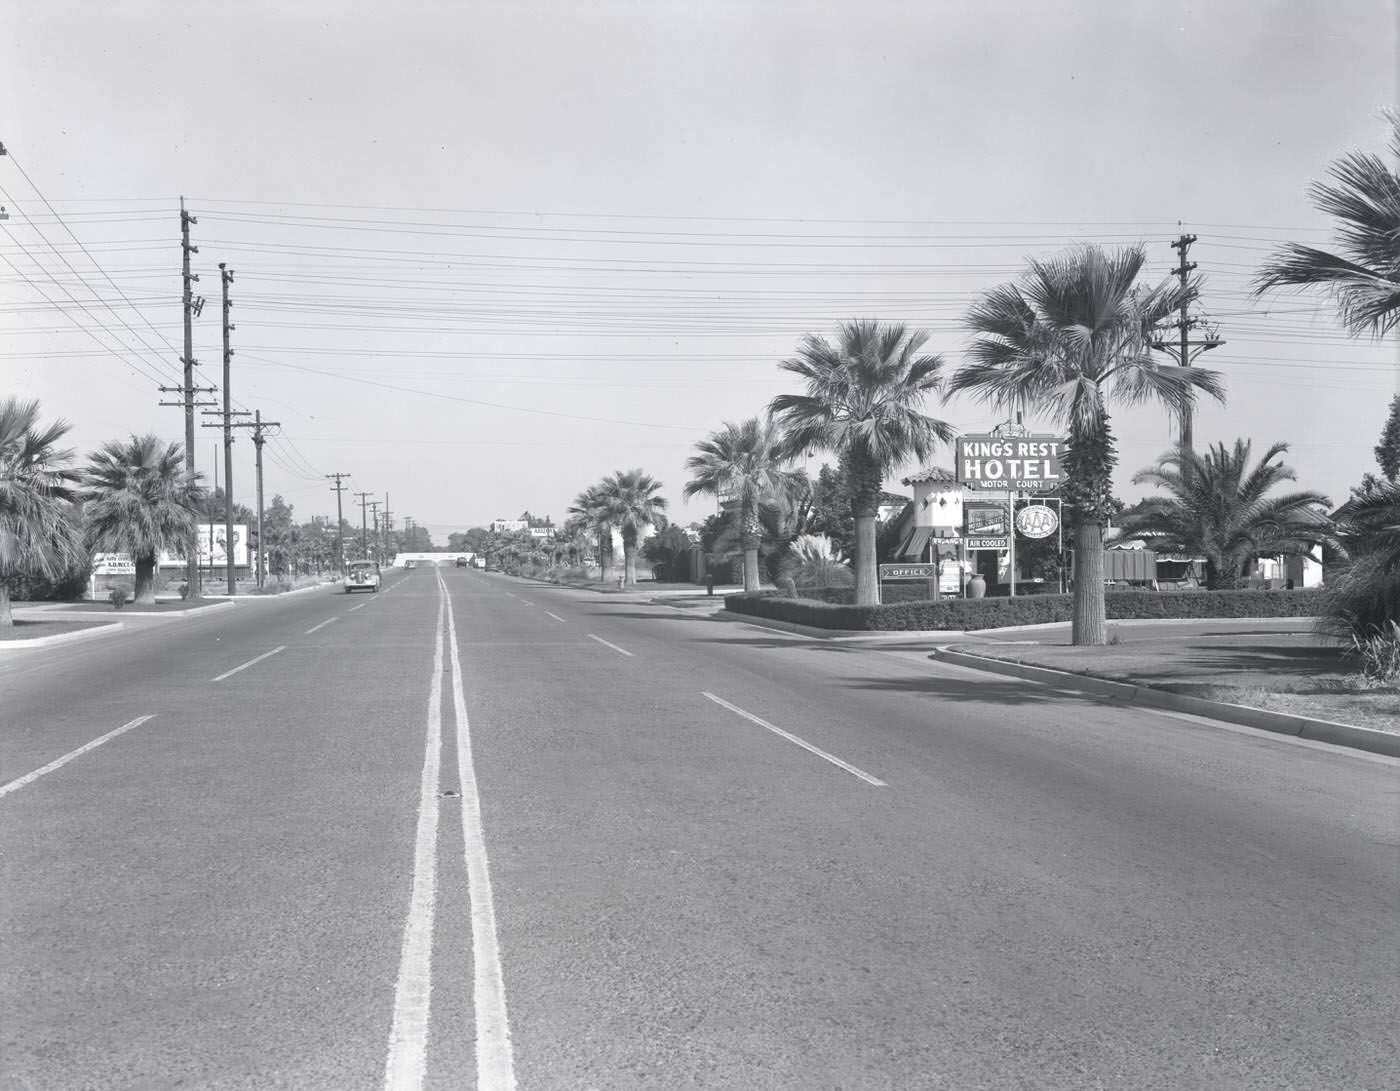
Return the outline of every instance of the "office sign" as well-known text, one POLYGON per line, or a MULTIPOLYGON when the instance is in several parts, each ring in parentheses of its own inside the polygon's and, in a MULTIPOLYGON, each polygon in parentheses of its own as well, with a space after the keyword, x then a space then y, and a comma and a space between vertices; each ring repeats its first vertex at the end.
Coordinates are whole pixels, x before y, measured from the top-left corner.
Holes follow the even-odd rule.
POLYGON ((1042 492, 1051 491, 1063 483, 1064 478, 1060 460, 1065 440, 1053 435, 1033 435, 1017 437, 1001 437, 993 435, 969 435, 956 439, 956 474, 959 482, 972 489, 1042 492))
POLYGON ((883 581, 888 580, 929 580, 936 579, 938 575, 937 566, 933 564, 885 564, 879 566, 879 579, 883 581))

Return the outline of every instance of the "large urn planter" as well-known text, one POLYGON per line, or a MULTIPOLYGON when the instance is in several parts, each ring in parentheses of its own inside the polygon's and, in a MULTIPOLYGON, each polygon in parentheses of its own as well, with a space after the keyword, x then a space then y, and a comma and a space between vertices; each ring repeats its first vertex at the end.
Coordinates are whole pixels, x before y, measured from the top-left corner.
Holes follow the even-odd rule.
POLYGON ((980 599, 984 597, 986 592, 986 582, 984 577, 980 574, 975 574, 969 580, 967 586, 967 597, 971 599, 980 599))

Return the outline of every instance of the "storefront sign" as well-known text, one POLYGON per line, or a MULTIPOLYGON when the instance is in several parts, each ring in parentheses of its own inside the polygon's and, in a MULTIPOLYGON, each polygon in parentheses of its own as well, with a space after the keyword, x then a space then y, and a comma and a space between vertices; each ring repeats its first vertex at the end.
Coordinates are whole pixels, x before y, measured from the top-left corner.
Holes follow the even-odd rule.
POLYGON ((1054 534, 1059 527, 1059 517, 1053 507, 1045 504, 1033 504, 1021 508, 1016 514, 1015 527, 1018 533, 1029 539, 1042 539, 1054 534))
POLYGON ((932 580, 938 577, 937 565, 932 564, 887 564, 879 566, 879 580, 932 580))
POLYGON ((1006 550, 1008 546, 1008 537, 968 537, 965 541, 965 547, 969 550, 1006 550))

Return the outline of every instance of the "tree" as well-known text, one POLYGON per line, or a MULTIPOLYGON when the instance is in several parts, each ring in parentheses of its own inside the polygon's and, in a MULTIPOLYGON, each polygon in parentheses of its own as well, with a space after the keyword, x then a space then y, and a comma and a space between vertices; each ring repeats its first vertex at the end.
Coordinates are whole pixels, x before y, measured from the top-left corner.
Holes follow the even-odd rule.
POLYGON ((182 444, 166 444, 152 433, 124 441, 110 441, 89 456, 89 463, 81 475, 86 520, 85 539, 89 549, 130 553, 135 565, 135 602, 146 604, 155 602, 154 573, 162 549, 188 556, 197 549, 198 519, 206 496, 197 476, 184 471, 182 444))
POLYGON ((1348 501, 1335 513, 1338 537, 1351 563, 1337 578, 1328 581, 1324 611, 1319 620, 1319 631, 1346 640, 1396 639, 1393 626, 1400 623, 1400 482, 1373 480, 1354 491, 1348 501))
POLYGON ((73 453, 54 447, 70 427, 60 420, 43 427, 39 425, 39 403, 10 397, 0 402, 0 628, 12 628, 11 582, 33 576, 57 580, 81 555, 80 544, 68 516, 73 494, 67 468, 73 453))
MULTIPOLYGON (((1337 220, 1339 254, 1290 242, 1267 261, 1255 279, 1256 295, 1277 288, 1307 289, 1322 288, 1333 297, 1344 325, 1354 334, 1383 335, 1400 323, 1400 177, 1376 154, 1356 151, 1343 156, 1327 168, 1331 181, 1316 181, 1308 188, 1315 207, 1337 220)), ((1389 112, 1391 157, 1400 156, 1400 113, 1389 112)))
POLYGON ((669 503, 657 494, 663 485, 639 469, 626 471, 619 471, 604 478, 600 485, 600 495, 614 525, 620 529, 624 555, 624 584, 633 587, 636 583, 636 562, 637 548, 642 531, 647 528, 664 529, 667 523, 664 513, 669 503))
POLYGON ((1274 443, 1251 469, 1251 442, 1240 438, 1230 450, 1221 442, 1204 453, 1174 451, 1163 456, 1156 465, 1134 474, 1133 483, 1147 483, 1166 491, 1169 496, 1150 498, 1118 522, 1125 537, 1143 537, 1151 546, 1206 559, 1206 583, 1208 590, 1237 587, 1250 564, 1261 554, 1302 554, 1331 539, 1325 512, 1331 501, 1319 493, 1304 491, 1269 497, 1280 484, 1297 479, 1292 469, 1277 459, 1289 449, 1287 443, 1274 443))
POLYGON ((942 395, 942 358, 919 353, 929 336, 922 330, 910 331, 903 325, 854 320, 841 327, 834 345, 817 335, 805 335, 795 356, 779 365, 802 378, 807 386, 804 394, 779 394, 769 406, 784 434, 787 453, 795 455, 808 449, 835 452, 847 477, 855 534, 856 604, 863 605, 878 602, 875 528, 884 477, 912 458, 926 461, 938 441, 950 441, 955 434, 952 426, 919 411, 928 394, 942 395))
POLYGON ((966 322, 976 337, 969 350, 969 360, 952 379, 950 391, 971 391, 984 401, 1011 412, 1027 405, 1046 413, 1068 430, 1063 496, 1075 525, 1073 644, 1102 646, 1107 640, 1104 591, 1103 532, 1113 507, 1112 474, 1117 459, 1108 410, 1109 398, 1131 405, 1159 400, 1178 418, 1193 407, 1198 390, 1223 400, 1223 385, 1217 373, 1206 369, 1163 364, 1150 354, 1156 328, 1195 297, 1196 288, 1170 279, 1149 289, 1134 286, 1146 258, 1141 246, 1110 253, 1088 245, 1044 261, 1033 260, 1021 283, 997 286, 975 303, 966 322))
POLYGON ((597 536, 600 579, 606 584, 612 581, 614 560, 612 553, 613 509, 608 499, 604 494, 603 485, 599 483, 588 487, 580 493, 568 511, 579 519, 597 536))
POLYGON ((683 489, 686 499, 703 492, 730 506, 744 556, 744 591, 756 591, 760 583, 758 556, 761 537, 760 506, 792 492, 795 484, 794 474, 784 468, 788 460, 771 419, 752 417, 740 423, 726 422, 722 428, 696 444, 696 453, 687 460, 687 468, 693 476, 683 489))
POLYGON ((1400 393, 1391 400, 1388 417, 1384 426, 1379 444, 1374 449, 1377 460, 1386 479, 1392 483, 1400 479, 1400 393))
POLYGON ((841 465, 833 468, 823 463, 811 488, 810 516, 804 529, 808 533, 823 535, 830 539, 834 550, 844 555, 854 555, 855 532, 851 498, 847 476, 841 465))
POLYGON ((263 515, 263 533, 267 571, 273 576, 279 578, 287 573, 295 574, 297 551, 301 535, 294 521, 292 506, 288 505, 280 494, 275 494, 263 515))

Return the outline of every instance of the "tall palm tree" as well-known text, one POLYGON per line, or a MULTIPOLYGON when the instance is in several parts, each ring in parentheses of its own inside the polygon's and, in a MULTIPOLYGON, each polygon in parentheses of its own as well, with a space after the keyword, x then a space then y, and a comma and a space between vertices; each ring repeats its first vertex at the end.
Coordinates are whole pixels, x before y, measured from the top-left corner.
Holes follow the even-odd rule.
POLYGON ((693 475, 683 491, 686 500, 702 492, 733 505, 733 515, 744 557, 744 588, 745 592, 757 590, 760 584, 758 557, 761 537, 760 506, 793 492, 797 474, 784 468, 788 458, 783 449, 780 437, 771 419, 752 417, 740 423, 725 422, 723 427, 695 445, 696 453, 687 460, 687 468, 693 475))
POLYGON ((884 477, 912 458, 926 461, 938 441, 950 441, 956 432, 950 424, 924 415, 920 410, 928 394, 942 395, 944 363, 939 356, 920 353, 929 336, 925 331, 871 321, 850 321, 841 327, 834 344, 817 335, 805 335, 794 357, 779 364, 806 382, 805 394, 779 394, 768 407, 784 433, 788 453, 819 449, 835 453, 847 473, 855 528, 856 604, 865 605, 878 602, 875 528, 884 477))
POLYGON ((583 522, 596 535, 600 570, 600 579, 605 585, 612 583, 614 562, 612 544, 613 510, 600 482, 581 491, 568 512, 583 522))
POLYGON ((1134 483, 1148 483, 1166 491, 1169 496, 1149 498, 1138 509, 1124 514, 1118 523, 1125 537, 1143 537, 1170 551, 1205 557, 1207 589, 1238 586, 1247 566, 1261 554, 1301 554, 1333 539, 1324 515, 1331 502, 1319 492, 1301 491, 1269 497, 1280 484, 1297 479, 1292 469, 1277 459, 1289 449, 1287 443, 1274 443, 1251 469, 1251 441, 1239 438, 1230 450, 1221 442, 1204 453, 1173 451, 1133 476, 1134 483))
POLYGON ((67 468, 73 453, 54 446, 70 427, 60 420, 42 428, 39 423, 39 403, 10 397, 0 402, 0 629, 14 626, 10 594, 10 581, 35 574, 51 580, 62 574, 80 555, 79 541, 67 516, 72 497, 67 468))
POLYGON ((1150 354, 1155 329, 1194 297, 1195 288, 1170 279, 1152 288, 1135 287, 1146 256, 1140 246, 1111 253, 1088 245, 1043 261, 1032 260, 1023 281, 993 288, 973 306, 966 323, 977 336, 968 350, 969 360, 951 380, 949 391, 970 391, 988 403, 1010 411, 1027 406, 1046 413, 1067 430, 1064 495, 1075 524, 1073 643, 1102 646, 1107 640, 1104 591, 1103 532, 1112 510, 1112 473, 1117 460, 1108 411, 1110 397, 1129 405, 1159 400, 1177 417, 1192 407, 1200 390, 1223 400, 1223 384, 1217 372, 1162 363, 1150 354))
MULTIPOLYGON (((1255 279, 1256 295, 1277 288, 1321 288, 1333 295, 1343 322, 1353 334, 1383 335, 1400 323, 1400 177, 1380 155, 1356 151, 1342 156, 1327 168, 1331 181, 1314 181, 1309 191, 1315 206, 1337 220, 1339 253, 1293 243, 1287 244, 1267 261, 1255 279)), ((1400 156, 1400 112, 1389 112, 1391 157, 1400 156)))
POLYGON ((636 559, 640 535, 645 528, 664 529, 667 523, 664 513, 669 503, 657 494, 662 487, 661 483, 638 469, 615 472, 604 478, 600 485, 601 496, 610 512, 613 525, 618 526, 621 534, 624 556, 624 582, 626 586, 636 586, 636 559))
POLYGON ((85 539, 89 548, 130 553, 135 565, 135 602, 154 603, 154 574, 160 552, 165 548, 187 555, 197 548, 198 513, 206 495, 198 476, 185 472, 181 443, 165 444, 159 437, 149 434, 124 441, 111 441, 89 456, 90 462, 81 475, 86 517, 85 539))

